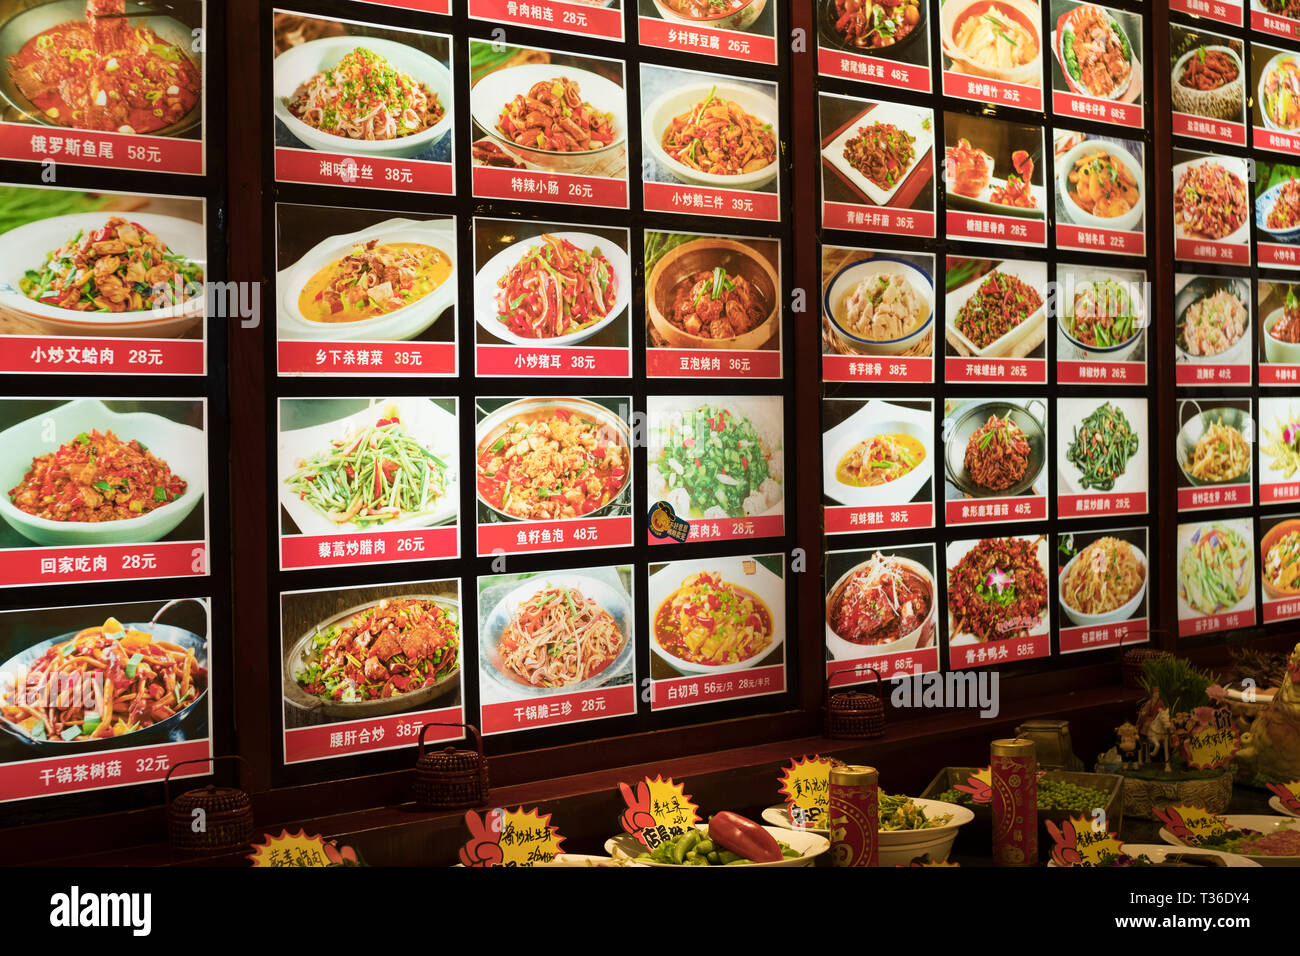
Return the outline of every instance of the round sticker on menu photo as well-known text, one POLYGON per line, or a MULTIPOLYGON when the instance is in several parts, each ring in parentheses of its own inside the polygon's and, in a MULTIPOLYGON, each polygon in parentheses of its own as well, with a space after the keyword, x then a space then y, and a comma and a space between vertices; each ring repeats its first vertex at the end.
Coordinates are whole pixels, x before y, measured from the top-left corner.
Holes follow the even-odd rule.
POLYGON ((680 543, 684 543, 687 539, 689 532, 689 522, 679 518, 670 504, 666 501, 660 500, 652 505, 648 514, 648 525, 650 533, 660 539, 671 537, 680 543))

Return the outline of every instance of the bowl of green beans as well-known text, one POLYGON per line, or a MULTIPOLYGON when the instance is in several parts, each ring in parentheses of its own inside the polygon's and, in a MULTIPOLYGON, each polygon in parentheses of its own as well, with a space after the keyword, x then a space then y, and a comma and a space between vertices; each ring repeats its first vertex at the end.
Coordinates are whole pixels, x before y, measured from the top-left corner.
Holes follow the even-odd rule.
POLYGON ((648 850, 629 834, 620 834, 606 841, 605 850, 613 857, 631 857, 635 862, 654 867, 679 867, 683 866, 706 867, 737 866, 764 867, 805 867, 815 865, 816 858, 829 850, 829 839, 812 832, 768 826, 763 827, 779 842, 784 858, 778 862, 756 863, 724 849, 709 838, 707 823, 701 823, 683 833, 648 850))

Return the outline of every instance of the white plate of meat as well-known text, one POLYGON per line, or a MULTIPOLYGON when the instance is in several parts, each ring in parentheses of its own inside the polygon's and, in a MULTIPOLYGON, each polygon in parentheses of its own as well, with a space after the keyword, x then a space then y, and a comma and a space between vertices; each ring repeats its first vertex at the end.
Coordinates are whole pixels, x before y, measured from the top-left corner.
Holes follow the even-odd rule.
POLYGON ((908 178, 934 147, 932 114, 930 110, 889 103, 880 103, 853 121, 822 150, 822 158, 872 203, 879 206, 889 205, 908 178), (911 140, 910 144, 890 149, 876 148, 850 151, 849 147, 865 135, 868 143, 873 142, 875 132, 882 126, 891 126, 911 140))

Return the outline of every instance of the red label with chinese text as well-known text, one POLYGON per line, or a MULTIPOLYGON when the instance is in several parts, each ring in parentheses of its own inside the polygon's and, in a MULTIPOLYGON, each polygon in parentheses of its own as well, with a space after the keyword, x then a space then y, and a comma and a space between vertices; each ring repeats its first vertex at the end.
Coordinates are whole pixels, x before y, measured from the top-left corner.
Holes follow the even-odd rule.
POLYGON ((200 340, 93 338, 42 337, 37 336, 4 336, 0 341, 0 372, 47 374, 135 374, 158 375, 203 375, 205 371, 204 343, 200 340))
POLYGON ((495 734, 546 726, 551 726, 634 714, 636 710, 636 695, 634 685, 620 686, 567 694, 561 694, 504 703, 485 703, 482 707, 482 733, 495 734))
POLYGON ((392 375, 456 375, 456 343, 442 342, 315 342, 284 339, 277 344, 278 374, 365 375, 383 374, 392 375))
MULTIPOLYGON (((376 717, 370 719, 346 721, 299 728, 286 728, 284 736, 285 764, 416 746, 420 730, 428 722, 461 724, 464 719, 462 706, 376 717)), ((456 727, 434 727, 425 735, 426 744, 461 738, 462 731, 456 727)))
POLYGON ((294 569, 405 562, 458 557, 459 551, 459 534, 455 526, 422 529, 343 533, 330 535, 294 535, 281 538, 281 567, 286 570, 294 569))
POLYGON ((477 530, 478 555, 482 556, 497 553, 528 553, 631 546, 633 525, 630 516, 607 516, 566 521, 503 523, 479 526, 477 530))
POLYGON ((786 690, 785 669, 782 664, 714 675, 696 675, 652 682, 652 711, 778 693, 786 690))
POLYGON ((359 188, 367 188, 447 195, 454 193, 454 177, 452 164, 377 157, 358 157, 312 150, 278 147, 275 151, 275 178, 279 181, 359 188))

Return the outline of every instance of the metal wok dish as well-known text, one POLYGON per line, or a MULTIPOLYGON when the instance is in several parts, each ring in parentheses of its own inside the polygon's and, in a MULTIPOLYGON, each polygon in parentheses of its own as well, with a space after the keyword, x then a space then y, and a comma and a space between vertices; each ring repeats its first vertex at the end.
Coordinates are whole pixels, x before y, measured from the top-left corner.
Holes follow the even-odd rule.
MULTIPOLYGON (((477 427, 475 452, 476 494, 479 505, 493 513, 499 521, 515 522, 533 520, 504 512, 487 501, 479 487, 477 463, 487 449, 506 433, 511 422, 517 420, 528 422, 548 417, 557 409, 564 409, 594 420, 599 428, 627 453, 630 464, 630 436, 627 424, 603 405, 580 398, 531 398, 508 403, 485 416, 477 427)), ((632 471, 631 467, 626 469, 621 487, 607 503, 588 513, 560 520, 573 520, 604 515, 621 502, 625 504, 632 471)))
POLYGON ((315 712, 330 718, 355 719, 384 716, 415 709, 428 704, 458 688, 461 669, 460 663, 449 673, 430 685, 391 697, 357 701, 341 701, 329 700, 310 694, 297 683, 294 674, 312 663, 313 640, 316 634, 334 625, 343 623, 359 613, 375 606, 382 600, 414 599, 436 603, 454 612, 460 630, 458 656, 463 648, 464 626, 458 601, 443 595, 417 593, 396 595, 363 603, 338 613, 324 620, 298 638, 288 648, 283 659, 282 678, 283 695, 287 704, 302 711, 315 712))
POLYGON ((1189 470, 1197 442, 1201 439, 1212 423, 1222 420, 1222 424, 1244 433, 1249 426, 1250 416, 1245 410, 1230 406, 1215 407, 1202 411, 1199 404, 1192 400, 1185 400, 1179 405, 1180 419, 1186 405, 1190 403, 1197 412, 1184 422, 1178 433, 1176 446, 1178 463, 1185 479, 1191 486, 1204 486, 1220 484, 1240 484, 1250 481, 1249 458, 1246 472, 1221 481, 1208 480, 1193 476, 1189 470))
MULTIPOLYGON (((72 21, 85 20, 86 5, 84 0, 54 0, 18 13, 0 27, 0 93, 10 105, 24 114, 30 121, 55 128, 76 129, 51 122, 14 84, 8 65, 8 58, 19 53, 32 38, 53 27, 72 21)), ((190 50, 193 43, 193 28, 172 17, 135 3, 127 3, 126 12, 129 23, 142 24, 156 33, 160 38, 184 51, 190 50)), ((176 123, 144 135, 170 137, 178 136, 192 129, 200 123, 203 111, 202 94, 191 110, 176 123)))
POLYGON ((948 480, 965 494, 978 498, 999 497, 1014 497, 1022 494, 1033 485, 1042 471, 1046 458, 1046 437, 1042 420, 1027 409, 1037 405, 1046 413, 1042 400, 1034 399, 1024 406, 1004 401, 985 402, 965 409, 957 419, 945 447, 945 463, 948 480), (1009 419, 1023 432, 1030 446, 1029 460, 1024 475, 1018 483, 1006 489, 994 491, 975 484, 966 471, 964 462, 967 445, 973 433, 986 422, 990 416, 1009 419))
MULTIPOLYGON (((208 678, 208 659, 207 638, 182 628, 158 623, 123 623, 124 629, 148 632, 155 640, 168 642, 193 651, 196 661, 204 669, 203 686, 198 696, 180 711, 150 726, 120 736, 73 741, 38 739, 7 719, 0 716, 0 728, 22 744, 46 755, 86 754, 124 747, 144 746, 187 739, 182 725, 198 707, 207 708, 208 678)), ((78 629, 35 644, 13 656, 0 667, 0 687, 10 686, 53 646, 68 641, 83 629, 78 629)))

